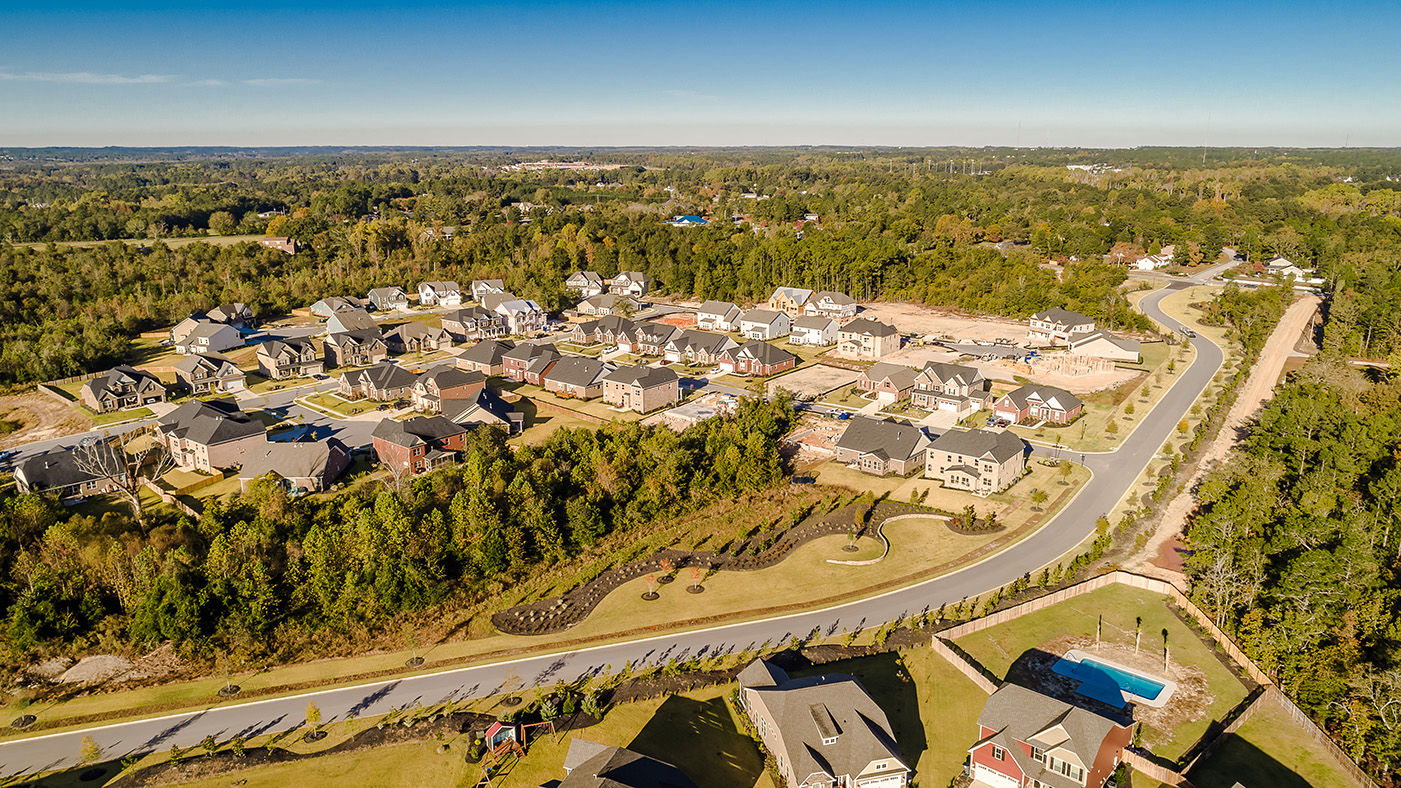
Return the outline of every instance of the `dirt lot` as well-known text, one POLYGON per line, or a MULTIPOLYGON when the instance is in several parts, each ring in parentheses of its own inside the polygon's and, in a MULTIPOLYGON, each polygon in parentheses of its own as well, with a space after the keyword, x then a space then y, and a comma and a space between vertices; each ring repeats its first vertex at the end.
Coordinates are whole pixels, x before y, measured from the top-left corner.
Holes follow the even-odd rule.
POLYGON ((1026 343, 1028 330, 1026 323, 999 318, 962 316, 938 311, 914 304, 876 302, 862 304, 860 316, 892 324, 902 333, 949 335, 960 341, 991 341, 1003 339, 1019 344, 1026 343))
POLYGON ((796 463, 800 468, 826 461, 834 455, 836 443, 846 427, 846 422, 835 422, 829 419, 809 415, 804 417, 800 425, 785 440, 797 449, 796 463))
POLYGON ((860 376, 860 372, 819 364, 799 369, 769 382, 768 390, 771 395, 778 386, 802 397, 817 398, 831 391, 851 384, 860 376))
POLYGON ((20 428, 0 438, 0 450, 29 442, 62 437, 91 429, 92 424, 73 407, 32 390, 27 392, 0 397, 0 419, 21 423, 20 428))

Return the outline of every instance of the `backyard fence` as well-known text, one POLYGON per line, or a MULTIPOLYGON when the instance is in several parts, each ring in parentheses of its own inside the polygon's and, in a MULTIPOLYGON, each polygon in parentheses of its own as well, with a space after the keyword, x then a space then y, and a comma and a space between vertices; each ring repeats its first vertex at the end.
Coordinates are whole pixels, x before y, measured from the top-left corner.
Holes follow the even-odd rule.
POLYGON ((561 415, 574 417, 592 424, 601 425, 605 423, 605 419, 580 411, 545 402, 539 399, 533 399, 537 412, 541 410, 561 415))

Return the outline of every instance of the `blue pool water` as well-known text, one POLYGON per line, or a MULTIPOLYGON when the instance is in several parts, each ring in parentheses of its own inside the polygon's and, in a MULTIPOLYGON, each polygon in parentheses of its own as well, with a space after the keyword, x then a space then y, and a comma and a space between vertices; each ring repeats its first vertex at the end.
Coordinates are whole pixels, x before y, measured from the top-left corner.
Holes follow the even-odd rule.
POLYGON ((1151 701, 1156 700, 1165 688, 1164 684, 1097 661, 1083 655, 1079 661, 1060 659, 1052 666, 1054 672, 1082 682, 1077 691, 1081 694, 1121 709, 1128 701, 1125 694, 1151 701))

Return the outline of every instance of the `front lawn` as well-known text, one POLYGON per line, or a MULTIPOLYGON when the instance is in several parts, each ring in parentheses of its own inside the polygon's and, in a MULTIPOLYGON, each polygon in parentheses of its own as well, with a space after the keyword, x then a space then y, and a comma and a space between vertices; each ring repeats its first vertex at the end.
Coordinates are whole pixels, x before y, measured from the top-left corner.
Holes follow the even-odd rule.
POLYGON ((331 412, 342 417, 349 417, 374 410, 383 403, 372 400, 347 400, 335 394, 328 392, 318 392, 307 395, 301 399, 317 407, 331 412))
POLYGON ((1271 702, 1262 706, 1206 760, 1191 772, 1190 779, 1199 788, 1229 788, 1236 784, 1294 788, 1348 785, 1352 782, 1335 761, 1310 735, 1277 704, 1271 702))

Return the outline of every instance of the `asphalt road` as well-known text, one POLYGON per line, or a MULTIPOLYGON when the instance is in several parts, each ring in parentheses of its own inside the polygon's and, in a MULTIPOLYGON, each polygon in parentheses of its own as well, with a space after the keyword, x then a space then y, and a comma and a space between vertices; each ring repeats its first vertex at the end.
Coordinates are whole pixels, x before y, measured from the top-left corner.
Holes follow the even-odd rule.
MULTIPOLYGON (((213 702, 203 710, 27 738, 0 744, 0 777, 78 766, 82 738, 89 735, 102 747, 105 759, 197 744, 209 734, 222 741, 302 726, 308 701, 315 701, 326 721, 383 714, 396 709, 493 694, 506 689, 572 680, 620 669, 626 663, 662 663, 673 658, 702 657, 768 645, 818 629, 825 634, 873 626, 956 602, 1011 582, 1060 559, 1093 534, 1097 517, 1113 509, 1214 376, 1224 358, 1221 349, 1205 337, 1196 339, 1197 357, 1118 451, 1085 456, 1085 462, 1095 476, 1045 527, 1009 548, 970 567, 911 586, 827 609, 583 649, 571 650, 289 697, 247 702, 213 702)), ((1173 330, 1182 327, 1157 307, 1166 290, 1146 296, 1139 308, 1173 330)), ((1169 289, 1189 286, 1186 281, 1169 289)))

